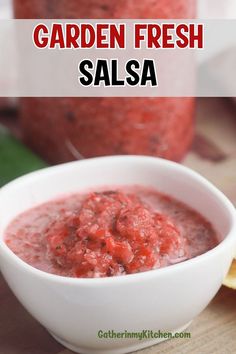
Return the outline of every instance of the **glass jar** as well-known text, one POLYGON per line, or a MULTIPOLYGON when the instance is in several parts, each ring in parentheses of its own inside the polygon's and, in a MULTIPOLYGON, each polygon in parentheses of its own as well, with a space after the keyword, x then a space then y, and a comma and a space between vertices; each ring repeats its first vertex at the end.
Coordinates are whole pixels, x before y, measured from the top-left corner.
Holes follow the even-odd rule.
MULTIPOLYGON (((181 160, 190 147, 192 141, 194 128, 194 114, 195 102, 194 98, 23 98, 20 102, 22 132, 25 140, 33 149, 50 162, 57 163, 77 159, 97 156, 121 154, 136 154, 158 156, 177 161, 181 160)), ((15 18, 71 18, 137 18, 141 19, 156 18, 193 18, 195 14, 195 6, 196 0, 144 0, 140 1, 134 0, 84 0, 14 0, 15 18)))

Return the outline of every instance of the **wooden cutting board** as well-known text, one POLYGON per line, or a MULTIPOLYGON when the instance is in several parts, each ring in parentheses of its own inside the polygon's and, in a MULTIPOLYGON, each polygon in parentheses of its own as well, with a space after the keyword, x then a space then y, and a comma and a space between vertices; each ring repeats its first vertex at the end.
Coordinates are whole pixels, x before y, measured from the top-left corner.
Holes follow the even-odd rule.
MULTIPOLYGON (((197 110, 197 133, 193 148, 183 163, 191 167, 204 175, 214 183, 236 204, 236 109, 228 99, 199 99, 197 110)), ((143 350, 137 353, 144 354, 168 353, 173 354, 236 354, 236 292, 223 287, 206 309, 192 324, 188 330, 191 334, 191 339, 177 339, 165 342, 153 347, 143 350)), ((8 288, 4 280, 0 276, 0 353, 5 354, 71 354, 72 352, 64 348, 52 339, 43 327, 38 324, 22 307, 8 288)), ((0 161, 0 174, 1 172, 1 159, 0 161)))

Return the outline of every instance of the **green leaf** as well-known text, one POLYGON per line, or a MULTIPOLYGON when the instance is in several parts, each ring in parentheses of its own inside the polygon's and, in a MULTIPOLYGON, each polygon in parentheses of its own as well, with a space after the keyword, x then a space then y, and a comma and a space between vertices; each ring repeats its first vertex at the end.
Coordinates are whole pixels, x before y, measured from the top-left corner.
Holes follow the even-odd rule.
POLYGON ((11 136, 6 129, 0 126, 0 186, 2 186, 8 182, 22 175, 47 166, 47 164, 34 154, 21 143, 11 136))

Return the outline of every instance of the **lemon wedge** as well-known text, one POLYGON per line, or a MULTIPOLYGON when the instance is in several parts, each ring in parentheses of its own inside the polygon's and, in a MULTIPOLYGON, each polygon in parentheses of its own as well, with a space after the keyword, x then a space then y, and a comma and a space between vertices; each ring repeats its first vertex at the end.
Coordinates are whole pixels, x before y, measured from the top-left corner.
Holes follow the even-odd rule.
POLYGON ((224 285, 228 287, 236 290, 236 260, 234 260, 232 264, 229 272, 225 279, 224 278, 223 285, 224 285))

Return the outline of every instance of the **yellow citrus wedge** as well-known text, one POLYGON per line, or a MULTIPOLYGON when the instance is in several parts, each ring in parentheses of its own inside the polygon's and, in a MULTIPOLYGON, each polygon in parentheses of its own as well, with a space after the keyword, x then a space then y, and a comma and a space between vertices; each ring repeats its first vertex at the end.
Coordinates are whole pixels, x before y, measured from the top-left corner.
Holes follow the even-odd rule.
POLYGON ((224 279, 223 284, 224 285, 228 287, 236 290, 236 260, 234 260, 232 264, 229 272, 226 278, 224 279))

